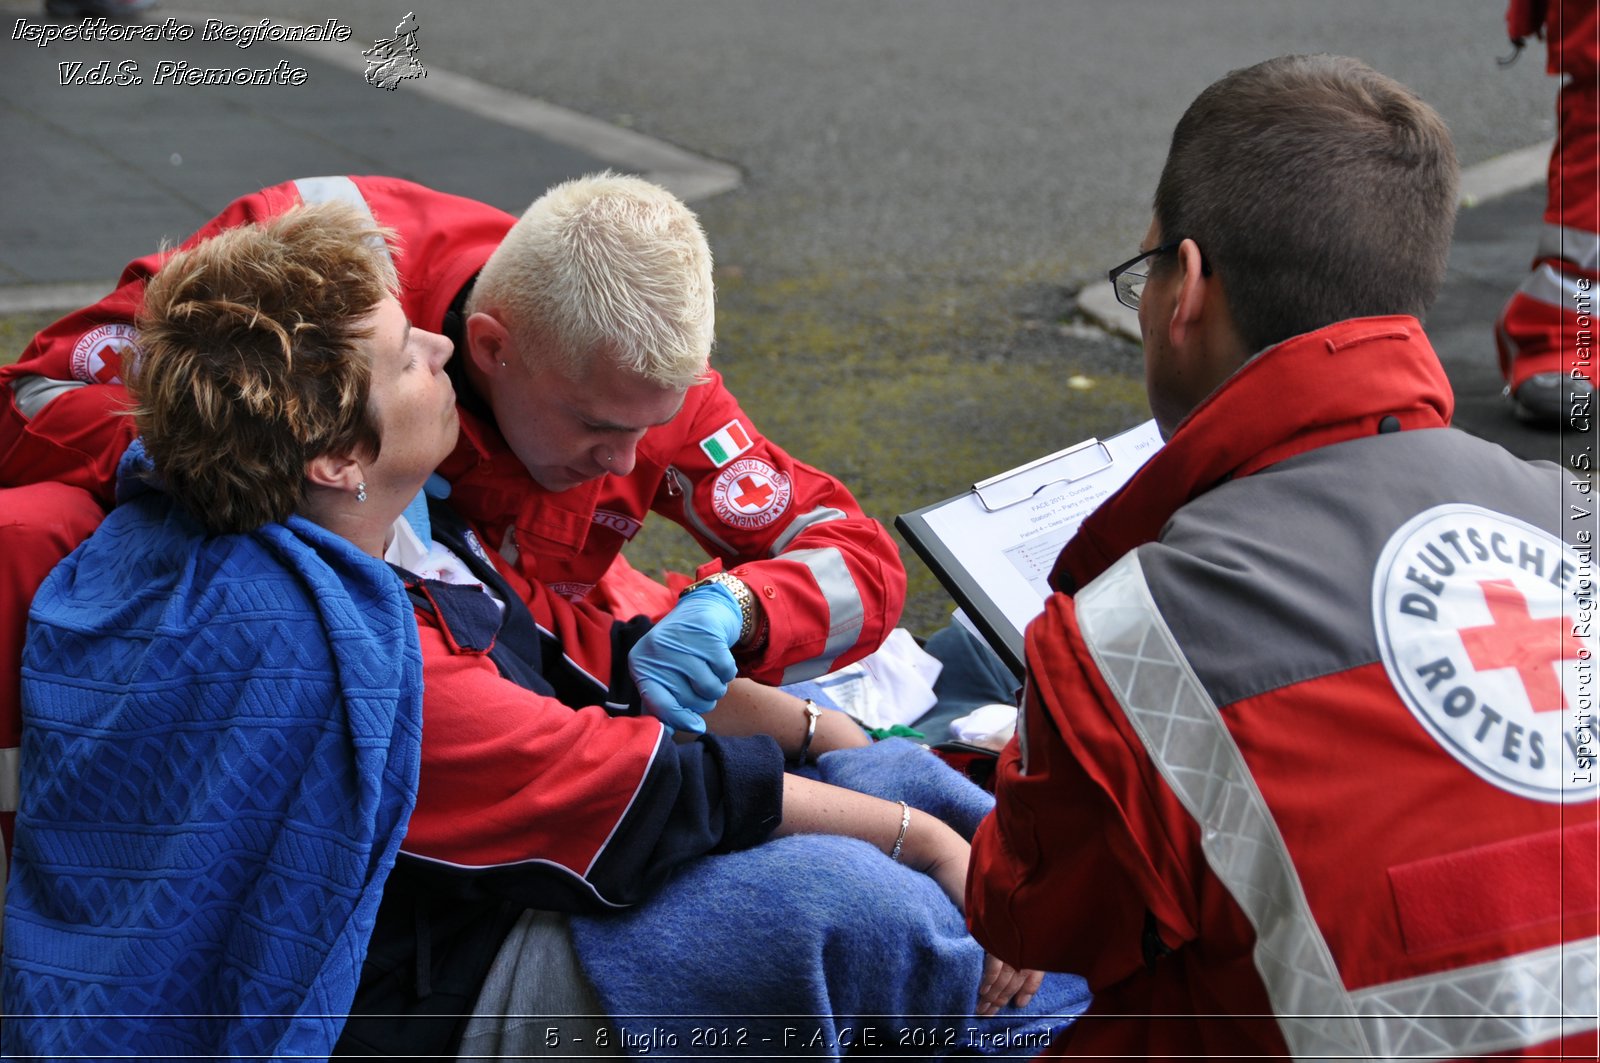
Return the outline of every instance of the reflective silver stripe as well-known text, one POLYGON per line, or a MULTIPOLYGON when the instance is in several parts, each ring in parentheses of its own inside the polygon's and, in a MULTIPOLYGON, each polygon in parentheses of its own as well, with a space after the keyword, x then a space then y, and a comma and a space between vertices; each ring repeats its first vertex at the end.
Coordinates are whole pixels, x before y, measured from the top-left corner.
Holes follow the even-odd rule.
POLYGON ((13 812, 17 810, 20 792, 20 748, 0 748, 0 812, 13 812))
POLYGON ((25 419, 32 420, 51 401, 72 390, 85 386, 85 382, 76 380, 56 380, 34 375, 17 377, 11 384, 14 403, 25 419))
POLYGON ((1314 923, 1282 840, 1230 734, 1155 607, 1135 553, 1129 553, 1077 595, 1076 604, 1079 625, 1092 655, 1163 777, 1202 829, 1202 849, 1214 872, 1234 896, 1257 932, 1255 959, 1290 1051, 1297 1057, 1368 1057, 1372 1056, 1328 948, 1314 923))
POLYGON ((785 550, 795 537, 812 525, 835 520, 846 519, 847 515, 839 509, 828 507, 820 507, 805 514, 796 517, 775 540, 768 555, 775 558, 785 550))
POLYGON ((317 204, 329 202, 343 202, 358 208, 371 217, 371 210, 360 190, 350 178, 345 176, 323 176, 299 179, 294 182, 302 201, 307 204, 317 204))
POLYGON ((1199 825, 1205 859, 1249 919, 1258 937, 1253 955, 1291 1054, 1300 1059, 1343 1058, 1385 1059, 1420 1051, 1433 1055, 1469 1055, 1538 1044, 1553 1037, 1595 1029, 1595 942, 1585 941, 1350 993, 1345 987, 1307 901, 1280 832, 1218 708, 1205 691, 1154 603, 1136 553, 1129 553, 1077 595, 1076 606, 1079 627, 1097 665, 1164 779, 1199 825))
POLYGON ((1480 1055, 1543 1043, 1596 1028, 1600 938, 1567 943, 1489 963, 1357 991, 1352 994, 1372 1043, 1384 1057, 1438 1057, 1468 1052, 1480 1055), (1497 1014, 1487 1014, 1482 1011, 1485 1001, 1498 1005, 1497 1014), (1418 1016, 1432 1016, 1431 1021, 1419 1021, 1418 1016))
POLYGON ((821 591, 828 610, 828 637, 822 653, 811 660, 799 662, 788 667, 781 678, 781 684, 797 682, 825 674, 831 670, 837 657, 858 642, 864 623, 864 605, 842 553, 837 548, 825 548, 791 551, 783 555, 783 560, 803 563, 810 569, 821 591))
POLYGON ((1537 248, 1537 257, 1560 257, 1590 271, 1600 270, 1600 235, 1579 229, 1546 223, 1542 228, 1537 248))
POLYGON ((1548 263, 1539 266, 1526 277, 1518 287, 1520 293, 1540 302, 1569 311, 1579 305, 1580 298, 1588 298, 1580 290, 1575 280, 1564 276, 1548 263))
MULTIPOLYGON (((360 190, 351 178, 344 176, 324 176, 298 179, 294 183, 303 203, 310 204, 341 202, 357 208, 376 224, 377 220, 360 190)), ((385 254, 389 254, 388 246, 384 245, 385 254)))

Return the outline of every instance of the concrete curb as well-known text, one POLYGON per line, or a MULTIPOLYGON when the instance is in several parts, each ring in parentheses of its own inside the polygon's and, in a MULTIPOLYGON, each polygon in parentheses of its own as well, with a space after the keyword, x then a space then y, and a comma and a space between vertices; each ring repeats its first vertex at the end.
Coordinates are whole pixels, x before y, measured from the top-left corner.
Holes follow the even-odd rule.
POLYGON ((116 288, 117 282, 115 277, 99 282, 41 285, 17 285, 0 288, 0 315, 27 313, 59 313, 91 305, 116 288))
MULTIPOLYGON (((1485 161, 1462 171, 1459 200, 1463 209, 1469 209, 1505 195, 1542 183, 1546 178, 1548 162, 1554 141, 1545 141, 1485 161)), ((1110 281, 1100 281, 1086 287, 1078 294, 1078 306, 1089 319, 1104 330, 1137 341, 1142 339, 1136 312, 1122 305, 1117 299, 1110 281)))
POLYGON ((1554 147, 1554 140, 1548 140, 1489 160, 1464 170, 1461 177, 1460 198, 1461 207, 1469 209, 1491 200, 1538 184, 1546 180, 1551 153, 1554 147))
POLYGON ((1077 301, 1079 309, 1095 324, 1107 331, 1137 341, 1142 341, 1137 312, 1125 306, 1117 300, 1112 284, 1108 281, 1100 281, 1085 288, 1079 293, 1077 301))
MULTIPOLYGON (((419 94, 501 124, 529 132, 597 157, 671 190, 687 202, 706 198, 737 188, 743 176, 734 165, 703 157, 663 141, 619 127, 545 101, 504 90, 429 64, 426 77, 405 82, 403 91, 419 94)), ((368 64, 360 46, 353 42, 342 43, 282 41, 276 45, 363 74, 368 64)), ((199 21, 216 16, 190 12, 170 12, 178 18, 199 21)))
MULTIPOLYGON (((426 77, 406 82, 401 92, 417 94, 505 127, 530 133, 664 186, 686 201, 700 200, 735 189, 742 183, 742 171, 730 164, 701 156, 668 143, 538 99, 490 86, 474 79, 428 64, 426 77)), ((116 287, 115 275, 102 280, 47 284, 0 285, 0 315, 65 312, 92 304, 116 287)), ((368 67, 361 44, 353 40, 347 43, 278 41, 272 46, 306 55, 315 60, 362 75, 368 67)), ((162 16, 197 25, 217 16, 201 12, 162 9, 162 16)), ((22 11, 7 4, 0 11, 13 15, 22 11)), ((293 26, 300 24, 276 19, 274 25, 293 26)))

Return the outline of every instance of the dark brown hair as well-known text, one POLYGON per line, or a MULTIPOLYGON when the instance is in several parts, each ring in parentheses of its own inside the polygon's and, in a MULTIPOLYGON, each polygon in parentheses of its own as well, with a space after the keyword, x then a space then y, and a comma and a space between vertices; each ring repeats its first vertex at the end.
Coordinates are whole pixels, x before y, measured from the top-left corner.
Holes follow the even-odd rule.
POLYGON ((289 516, 304 499, 306 462, 322 454, 363 451, 375 457, 380 441, 367 404, 371 357, 361 345, 372 333, 365 320, 394 288, 393 266, 372 220, 342 203, 298 207, 266 221, 229 230, 172 256, 149 283, 138 322, 140 352, 128 377, 139 434, 168 491, 213 533, 240 533, 289 516))
POLYGON ((1317 55, 1280 57, 1228 74, 1197 96, 1177 125, 1154 202, 1162 242, 1192 237, 1210 269, 1219 274, 1236 327, 1252 352, 1349 317, 1389 314, 1424 315, 1442 284, 1458 194, 1459 171, 1448 129, 1437 113, 1408 89, 1353 58, 1317 55))

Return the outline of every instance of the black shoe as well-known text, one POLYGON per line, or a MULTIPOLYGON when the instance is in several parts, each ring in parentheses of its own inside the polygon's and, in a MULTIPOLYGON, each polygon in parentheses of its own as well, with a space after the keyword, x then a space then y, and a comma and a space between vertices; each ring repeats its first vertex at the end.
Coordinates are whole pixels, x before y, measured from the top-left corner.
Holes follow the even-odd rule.
POLYGON ((1521 420, 1531 425, 1554 428, 1565 422, 1581 427, 1592 423, 1593 385, 1587 380, 1556 371, 1534 374, 1513 391, 1508 387, 1506 392, 1515 415, 1521 420))

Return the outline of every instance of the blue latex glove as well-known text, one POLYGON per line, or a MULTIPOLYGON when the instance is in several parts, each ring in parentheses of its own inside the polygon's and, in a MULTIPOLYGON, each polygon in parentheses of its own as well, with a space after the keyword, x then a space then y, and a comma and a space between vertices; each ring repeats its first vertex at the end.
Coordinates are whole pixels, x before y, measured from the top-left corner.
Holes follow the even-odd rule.
POLYGON ((729 590, 713 582, 691 591, 630 650, 629 669, 647 710, 674 730, 705 733, 703 714, 712 710, 738 672, 731 651, 741 632, 743 619, 737 602, 729 590))
POLYGON ((424 484, 424 492, 430 497, 441 499, 446 499, 450 497, 452 490, 452 485, 437 473, 432 473, 424 484))
POLYGON ((402 513, 425 548, 429 546, 431 541, 431 521, 427 505, 427 498, 447 499, 451 492, 451 485, 436 473, 430 475, 423 488, 402 513))
POLYGON ((402 514, 426 550, 429 546, 431 541, 431 522, 428 510, 426 493, 420 490, 418 495, 409 503, 402 514))

